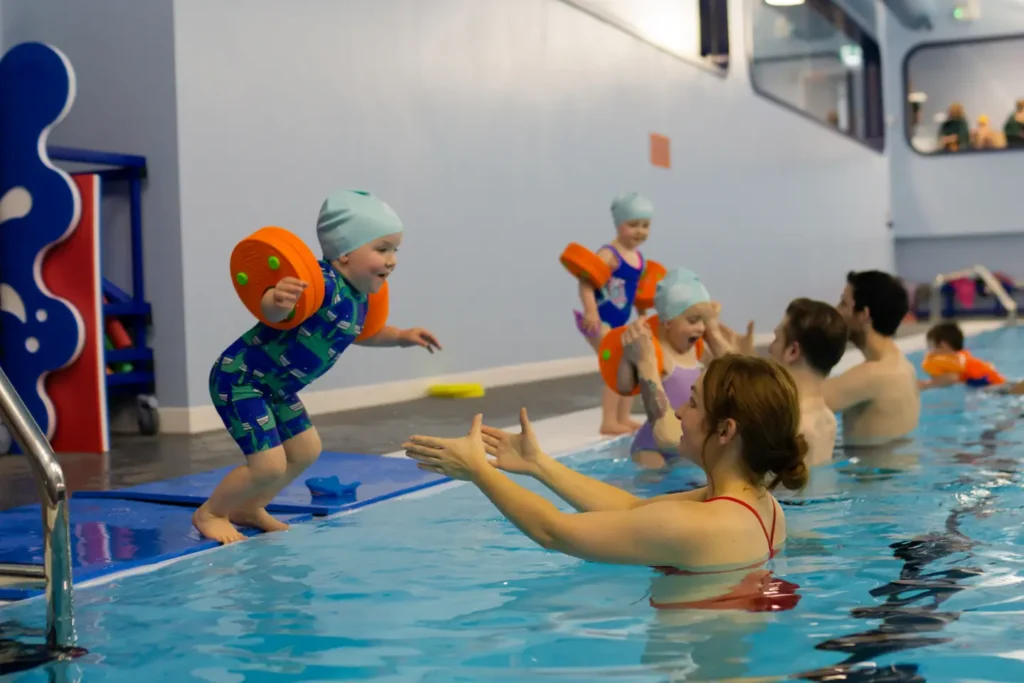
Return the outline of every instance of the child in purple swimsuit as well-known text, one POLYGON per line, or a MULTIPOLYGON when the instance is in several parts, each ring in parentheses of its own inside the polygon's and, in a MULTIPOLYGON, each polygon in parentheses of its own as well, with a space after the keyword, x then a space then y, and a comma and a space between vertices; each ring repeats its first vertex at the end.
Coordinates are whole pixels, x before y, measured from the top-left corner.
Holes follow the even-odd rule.
MULTIPOLYGON (((706 328, 707 306, 711 302, 708 291, 697 275, 687 268, 676 268, 668 272, 656 289, 655 306, 660 322, 657 332, 657 339, 663 349, 664 371, 660 381, 670 405, 669 416, 690 399, 692 387, 704 369, 700 362, 704 349, 702 337, 706 328)), ((659 447, 654 432, 655 422, 650 415, 635 437, 631 447, 632 460, 642 467, 656 469, 672 465, 679 459, 677 448, 659 447)))
MULTIPOLYGON (((631 317, 638 286, 645 264, 644 257, 637 248, 647 239, 654 208, 650 201, 636 193, 628 193, 615 198, 610 209, 617 229, 617 237, 609 244, 602 246, 596 253, 612 270, 611 278, 603 288, 596 290, 584 281, 580 282, 579 292, 583 311, 574 311, 577 328, 596 351, 601 340, 608 331, 626 324, 631 317)), ((602 403, 603 411, 600 433, 613 435, 633 432, 641 425, 630 418, 633 397, 624 397, 605 387, 602 403)))

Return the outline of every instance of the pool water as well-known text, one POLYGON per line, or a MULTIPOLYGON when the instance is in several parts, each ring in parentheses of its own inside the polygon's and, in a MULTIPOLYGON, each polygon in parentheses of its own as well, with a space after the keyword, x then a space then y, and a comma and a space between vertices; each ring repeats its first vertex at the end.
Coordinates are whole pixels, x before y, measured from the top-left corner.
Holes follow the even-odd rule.
MULTIPOLYGON (((373 680, 382 682, 591 681, 746 681, 793 680, 873 682, 1024 681, 1024 492, 1020 461, 1024 453, 1024 406, 1019 399, 960 388, 925 393, 924 415, 915 441, 883 455, 840 453, 835 464, 817 471, 810 491, 785 500, 790 537, 784 552, 771 563, 775 575, 799 585, 800 602, 790 611, 754 615, 734 612, 659 614, 647 604, 652 575, 649 569, 591 564, 539 549, 499 516, 481 494, 468 485, 368 507, 359 513, 294 527, 288 534, 269 535, 76 593, 79 640, 91 653, 61 670, 66 680, 208 682, 373 680)), ((648 494, 689 486, 693 470, 678 471, 662 482, 638 478, 623 448, 603 448, 568 457, 566 463, 588 474, 648 494)), ((1008 328, 970 339, 969 347, 1010 377, 1024 377, 1024 331, 1008 328)), ((43 605, 35 601, 5 608, 0 618, 41 627, 43 605)), ((47 670, 37 669, 11 678, 20 682, 49 680, 47 670)))

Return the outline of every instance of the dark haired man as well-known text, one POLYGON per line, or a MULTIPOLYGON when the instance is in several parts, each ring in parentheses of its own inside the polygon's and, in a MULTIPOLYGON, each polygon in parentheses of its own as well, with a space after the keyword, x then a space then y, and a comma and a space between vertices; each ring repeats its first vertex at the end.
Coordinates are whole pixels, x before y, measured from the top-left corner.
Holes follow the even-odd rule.
POLYGON ((902 282, 890 274, 879 271, 849 272, 838 309, 847 324, 850 341, 864 354, 865 360, 838 376, 827 380, 823 386, 824 398, 831 409, 843 415, 844 444, 850 446, 872 445, 890 442, 907 436, 917 427, 920 415, 920 396, 915 369, 894 341, 896 332, 909 310, 909 296, 902 282))

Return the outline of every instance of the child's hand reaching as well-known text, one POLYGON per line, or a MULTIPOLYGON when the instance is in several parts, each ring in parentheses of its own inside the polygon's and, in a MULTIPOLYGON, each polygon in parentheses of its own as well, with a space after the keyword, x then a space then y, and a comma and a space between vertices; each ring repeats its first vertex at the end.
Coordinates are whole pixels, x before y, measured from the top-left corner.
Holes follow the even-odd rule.
POLYGON ((432 354, 436 350, 441 350, 441 345, 432 333, 422 328, 410 328, 400 332, 398 340, 399 346, 404 347, 419 346, 424 348, 432 354))

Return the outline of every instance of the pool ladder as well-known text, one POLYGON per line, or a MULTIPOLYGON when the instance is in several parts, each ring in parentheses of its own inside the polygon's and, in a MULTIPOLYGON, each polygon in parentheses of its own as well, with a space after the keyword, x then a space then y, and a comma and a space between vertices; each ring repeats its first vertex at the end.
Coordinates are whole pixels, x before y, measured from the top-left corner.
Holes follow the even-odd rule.
POLYGON ((963 278, 976 277, 982 280, 1006 311, 1010 322, 1016 322, 1018 305, 1015 300, 1010 297, 1002 283, 993 274, 988 268, 979 264, 966 269, 938 275, 933 280, 930 293, 929 315, 933 322, 941 320, 942 312, 941 289, 948 282, 963 278))
POLYGON ((42 566, 4 563, 0 563, 0 577, 18 579, 24 583, 45 584, 47 614, 46 641, 51 648, 74 646, 76 639, 74 624, 68 498, 63 472, 47 439, 19 396, 4 371, 0 367, 0 414, 17 442, 26 453, 41 499, 44 540, 44 562, 42 566))

